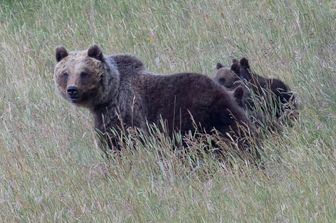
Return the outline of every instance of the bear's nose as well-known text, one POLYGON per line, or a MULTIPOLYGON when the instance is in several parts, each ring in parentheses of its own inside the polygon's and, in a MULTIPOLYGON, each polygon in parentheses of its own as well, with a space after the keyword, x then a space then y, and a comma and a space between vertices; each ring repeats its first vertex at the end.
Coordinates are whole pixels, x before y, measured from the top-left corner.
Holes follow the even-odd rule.
POLYGON ((67 91, 68 95, 72 98, 77 98, 79 95, 79 91, 77 87, 75 86, 69 86, 67 89, 67 91))

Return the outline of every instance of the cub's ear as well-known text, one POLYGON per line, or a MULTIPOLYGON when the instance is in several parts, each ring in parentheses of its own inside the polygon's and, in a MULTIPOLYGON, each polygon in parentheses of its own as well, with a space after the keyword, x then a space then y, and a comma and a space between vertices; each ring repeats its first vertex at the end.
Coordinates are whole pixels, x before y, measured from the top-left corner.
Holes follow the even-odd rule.
POLYGON ((233 60, 233 64, 231 65, 231 69, 235 74, 239 75, 240 73, 240 68, 239 64, 237 60, 233 60))
POLYGON ((55 51, 56 57, 56 61, 58 62, 62 60, 64 58, 68 56, 68 53, 66 49, 64 48, 66 47, 60 46, 58 47, 57 47, 55 51))
POLYGON ((232 62, 234 64, 240 65, 239 64, 239 63, 237 59, 233 59, 232 62))
POLYGON ((242 86, 240 86, 236 87, 233 91, 234 91, 233 94, 234 97, 239 100, 242 100, 244 93, 242 86))
POLYGON ((216 69, 220 69, 220 68, 224 67, 221 63, 217 63, 216 68, 216 69))
POLYGON ((250 68, 248 60, 249 59, 243 58, 240 60, 240 66, 245 67, 243 68, 248 68, 249 69, 250 68))
POLYGON ((88 50, 88 56, 96 59, 100 61, 104 62, 104 57, 102 52, 99 46, 95 44, 91 46, 88 50))

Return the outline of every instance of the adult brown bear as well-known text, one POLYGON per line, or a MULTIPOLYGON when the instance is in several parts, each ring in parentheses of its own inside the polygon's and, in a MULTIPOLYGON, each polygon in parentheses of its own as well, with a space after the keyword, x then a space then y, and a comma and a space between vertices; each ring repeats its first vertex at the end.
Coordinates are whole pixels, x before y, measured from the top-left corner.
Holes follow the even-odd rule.
POLYGON ((142 62, 135 57, 124 55, 104 56, 101 50, 97 45, 93 45, 88 50, 68 52, 64 47, 57 47, 56 52, 56 63, 54 74, 54 79, 58 90, 62 97, 75 105, 88 108, 94 117, 94 128, 103 135, 110 148, 118 147, 118 141, 111 133, 111 129, 126 129, 130 127, 135 127, 146 131, 149 124, 159 125, 163 119, 170 137, 175 132, 185 133, 196 128, 209 133, 216 128, 224 138, 230 134, 235 138, 239 138, 242 128, 253 129, 252 125, 242 109, 236 103, 231 94, 205 75, 194 73, 179 73, 167 75, 152 74, 145 69, 142 62))

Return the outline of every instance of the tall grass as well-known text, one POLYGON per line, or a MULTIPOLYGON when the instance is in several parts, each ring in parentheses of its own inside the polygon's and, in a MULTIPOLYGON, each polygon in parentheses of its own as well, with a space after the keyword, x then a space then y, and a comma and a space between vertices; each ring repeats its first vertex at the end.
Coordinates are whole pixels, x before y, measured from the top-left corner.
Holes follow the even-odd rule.
POLYGON ((159 0, 129 1, 105 0, 71 1, 67 0, 13 1, 1 0, 0 5, 0 172, 0 219, 4 222, 230 222, 333 222, 336 218, 336 172, 335 168, 336 150, 336 76, 336 5, 334 1, 279 1, 263 0, 259 1, 199 0, 167 1, 159 0), (146 147, 131 142, 128 146, 138 150, 126 152, 121 159, 108 164, 101 158, 99 149, 95 146, 89 111, 75 108, 56 95, 53 82, 54 50, 57 45, 63 44, 69 49, 84 49, 93 43, 99 43, 106 53, 128 52, 139 56, 151 71, 166 73, 181 71, 192 71, 204 73, 212 77, 216 62, 230 63, 231 59, 246 56, 257 73, 283 79, 300 96, 302 107, 300 120, 291 128, 286 128, 281 135, 271 135, 263 143, 265 171, 240 163, 238 167, 225 168, 212 159, 207 159, 192 171, 169 152, 171 147, 170 141, 159 135, 147 139, 146 147), (162 160, 157 153, 162 150, 166 152, 166 159, 162 160))

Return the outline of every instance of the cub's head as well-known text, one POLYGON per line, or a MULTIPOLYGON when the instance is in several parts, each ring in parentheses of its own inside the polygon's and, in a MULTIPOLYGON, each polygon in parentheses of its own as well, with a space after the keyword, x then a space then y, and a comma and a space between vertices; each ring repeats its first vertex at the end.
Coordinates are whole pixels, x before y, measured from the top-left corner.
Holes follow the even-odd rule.
POLYGON ((223 66, 221 63, 218 63, 216 67, 217 69, 214 80, 220 84, 226 87, 226 88, 230 88, 234 87, 234 84, 235 82, 240 80, 239 76, 234 72, 231 68, 223 66))
MULTIPOLYGON (((230 93, 232 97, 239 106, 241 108, 250 115, 252 114, 255 106, 251 96, 251 92, 245 82, 240 76, 242 69, 247 70, 247 68, 244 63, 246 59, 243 58, 242 62, 235 59, 232 62, 231 67, 226 67, 219 63, 216 65, 217 71, 215 76, 215 80, 220 84, 225 87, 228 92, 230 93)), ((247 64, 248 66, 248 61, 247 64)))
POLYGON ((92 107, 104 97, 106 85, 106 77, 109 69, 105 62, 103 54, 101 50, 97 45, 93 45, 88 50, 68 52, 64 47, 56 47, 56 58, 57 64, 55 65, 54 78, 57 88, 62 97, 70 102, 79 106, 92 107))

